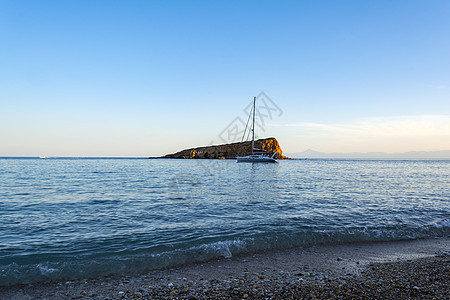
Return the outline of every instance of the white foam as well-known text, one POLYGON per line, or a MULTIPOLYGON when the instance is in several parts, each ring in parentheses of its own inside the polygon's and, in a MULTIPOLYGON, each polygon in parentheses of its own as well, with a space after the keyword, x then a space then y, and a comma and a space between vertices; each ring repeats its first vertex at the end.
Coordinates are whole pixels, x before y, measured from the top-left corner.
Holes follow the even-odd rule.
POLYGON ((58 269, 52 268, 47 266, 43 264, 39 264, 37 265, 42 276, 43 274, 44 276, 50 274, 54 273, 58 271, 58 269))

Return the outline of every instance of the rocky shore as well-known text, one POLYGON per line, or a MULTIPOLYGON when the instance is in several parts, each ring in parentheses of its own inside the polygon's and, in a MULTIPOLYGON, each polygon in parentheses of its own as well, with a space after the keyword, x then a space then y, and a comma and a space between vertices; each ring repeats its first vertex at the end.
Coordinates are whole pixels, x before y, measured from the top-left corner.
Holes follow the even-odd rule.
POLYGON ((10 287, 0 287, 0 299, 7 299, 374 299, 450 299, 450 265, 449 238, 436 239, 399 242, 321 246, 284 250, 275 252, 254 254, 212 261, 197 265, 164 270, 159 270, 140 275, 77 280, 54 283, 27 285, 10 287))
MULTIPOLYGON (((251 154, 251 141, 247 141, 245 142, 241 142, 211 146, 200 147, 183 150, 173 154, 168 154, 162 157, 156 157, 159 158, 166 158, 189 159, 234 159, 238 156, 246 156, 251 154)), ((255 148, 265 150, 271 152, 279 152, 279 159, 284 159, 288 158, 282 155, 283 152, 278 141, 274 138, 267 138, 263 139, 255 140, 255 148)))

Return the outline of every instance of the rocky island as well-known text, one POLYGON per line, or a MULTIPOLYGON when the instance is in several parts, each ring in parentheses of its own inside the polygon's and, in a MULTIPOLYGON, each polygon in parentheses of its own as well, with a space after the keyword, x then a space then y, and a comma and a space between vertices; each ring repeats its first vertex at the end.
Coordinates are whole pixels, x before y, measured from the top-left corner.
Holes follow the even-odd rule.
MULTIPOLYGON (((195 148, 187 149, 172 154, 168 154, 159 158, 167 158, 190 159, 234 159, 238 156, 246 156, 251 154, 251 141, 247 141, 243 142, 239 142, 212 146, 207 146, 195 148)), ((282 150, 276 138, 270 137, 272 138, 259 139, 255 141, 255 148, 265 150, 271 152, 279 152, 279 159, 287 159, 289 158, 282 155, 282 150)))

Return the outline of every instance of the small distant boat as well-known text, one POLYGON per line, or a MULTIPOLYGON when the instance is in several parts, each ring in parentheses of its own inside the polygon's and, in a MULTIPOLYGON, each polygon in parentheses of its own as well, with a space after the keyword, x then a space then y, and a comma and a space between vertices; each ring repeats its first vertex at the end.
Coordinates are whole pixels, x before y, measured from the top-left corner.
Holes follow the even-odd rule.
POLYGON ((45 156, 41 156, 38 158, 43 159, 48 158, 45 156))
MULTIPOLYGON (((249 113, 253 115, 252 128, 251 126, 252 138, 252 145, 251 143, 252 150, 251 155, 246 156, 236 157, 238 163, 239 162, 250 162, 254 163, 258 162, 267 163, 276 163, 278 160, 279 153, 277 152, 270 152, 262 149, 258 149, 254 147, 255 130, 255 113, 256 97, 254 97, 253 100, 253 104, 252 111, 249 113)), ((242 136, 245 136, 245 131, 244 129, 244 135, 242 136)))

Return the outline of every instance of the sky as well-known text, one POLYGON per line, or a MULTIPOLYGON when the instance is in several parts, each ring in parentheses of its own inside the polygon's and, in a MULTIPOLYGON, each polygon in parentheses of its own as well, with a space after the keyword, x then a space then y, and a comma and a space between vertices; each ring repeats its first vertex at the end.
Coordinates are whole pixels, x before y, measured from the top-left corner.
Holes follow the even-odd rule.
POLYGON ((285 154, 311 149, 323 152, 394 152, 450 150, 450 0, 402 1, 233 1, 45 1, 0 0, 0 156, 157 156, 188 148, 238 140, 242 126, 247 120, 248 104, 257 96, 259 122, 256 131, 257 137, 277 137, 285 154))

